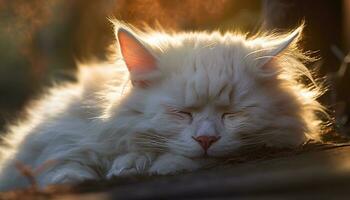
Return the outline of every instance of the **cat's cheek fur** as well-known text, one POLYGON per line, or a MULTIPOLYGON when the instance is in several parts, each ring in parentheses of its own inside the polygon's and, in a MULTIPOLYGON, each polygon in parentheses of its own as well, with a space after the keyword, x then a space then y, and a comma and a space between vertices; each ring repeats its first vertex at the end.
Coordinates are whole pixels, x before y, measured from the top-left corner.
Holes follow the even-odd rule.
POLYGON ((152 165, 150 169, 147 171, 151 174, 159 175, 174 174, 179 172, 188 171, 193 171, 200 168, 201 167, 200 163, 197 162, 189 158, 179 155, 168 153, 167 153, 158 157, 152 165))
POLYGON ((217 158, 230 156, 230 155, 236 151, 241 147, 242 147, 242 143, 239 139, 235 139, 234 136, 230 135, 225 135, 216 143, 213 144, 207 151, 207 155, 211 157, 217 158))
POLYGON ((168 144, 170 153, 176 154, 190 158, 195 158, 200 157, 204 155, 204 151, 202 147, 191 137, 194 136, 194 131, 193 127, 191 127, 184 130, 180 133, 177 135, 176 140, 174 140, 168 144))

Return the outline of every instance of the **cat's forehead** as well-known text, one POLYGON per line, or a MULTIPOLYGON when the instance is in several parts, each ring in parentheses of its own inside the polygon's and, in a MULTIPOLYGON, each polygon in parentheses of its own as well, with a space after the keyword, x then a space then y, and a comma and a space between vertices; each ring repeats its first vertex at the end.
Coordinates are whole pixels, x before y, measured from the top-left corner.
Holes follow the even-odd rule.
POLYGON ((228 41, 224 40, 222 37, 212 37, 207 40, 192 38, 182 42, 181 45, 171 47, 166 51, 162 53, 160 67, 166 77, 172 79, 167 87, 172 88, 170 91, 176 90, 173 94, 183 106, 190 107, 198 107, 210 104, 220 107, 231 106, 234 90, 234 85, 237 80, 244 76, 242 69, 244 64, 242 60, 247 53, 242 40, 236 40, 228 39, 228 41))
POLYGON ((234 82, 240 72, 236 70, 237 66, 242 64, 239 62, 235 62, 235 52, 229 52, 225 49, 215 48, 211 49, 203 49, 199 51, 192 52, 192 54, 178 58, 176 65, 178 65, 173 67, 176 72, 170 74, 172 81, 170 82, 168 87, 172 87, 177 91, 174 95, 179 95, 183 106, 188 107, 200 107, 208 104, 209 103, 218 107, 230 106, 234 90, 234 82))

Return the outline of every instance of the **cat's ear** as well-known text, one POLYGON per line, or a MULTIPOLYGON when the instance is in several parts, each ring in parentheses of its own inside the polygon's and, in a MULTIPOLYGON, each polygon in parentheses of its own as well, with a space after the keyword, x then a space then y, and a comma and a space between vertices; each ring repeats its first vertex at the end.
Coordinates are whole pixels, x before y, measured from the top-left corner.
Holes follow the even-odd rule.
POLYGON ((303 27, 301 26, 295 30, 291 33, 268 42, 259 49, 254 51, 251 55, 255 55, 253 59, 255 61, 254 66, 255 69, 260 76, 266 77, 276 74, 281 70, 281 66, 279 66, 278 62, 275 62, 277 57, 281 54, 287 49, 293 45, 295 45, 300 39, 303 27))
POLYGON ((120 48, 121 53, 128 69, 130 73, 130 77, 133 85, 137 86, 144 87, 148 86, 151 82, 154 75, 158 71, 157 66, 157 60, 141 41, 136 38, 132 33, 127 30, 123 28, 119 28, 117 32, 117 36, 120 48))

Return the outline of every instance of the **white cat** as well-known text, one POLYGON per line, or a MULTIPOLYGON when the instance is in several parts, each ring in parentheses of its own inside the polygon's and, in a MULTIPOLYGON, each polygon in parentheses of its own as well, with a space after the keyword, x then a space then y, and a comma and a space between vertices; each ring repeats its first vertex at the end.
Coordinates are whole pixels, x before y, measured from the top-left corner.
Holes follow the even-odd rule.
POLYGON ((77 182, 87 179, 100 179, 132 174, 169 174, 185 170, 189 171, 198 169, 215 158, 228 156, 244 146, 265 145, 279 147, 296 147, 311 137, 315 138, 320 131, 320 121, 317 116, 316 112, 322 111, 322 107, 316 100, 321 90, 314 84, 310 87, 303 84, 301 79, 305 77, 314 82, 309 72, 302 62, 309 60, 296 46, 301 34, 301 27, 288 34, 282 35, 263 35, 248 39, 243 35, 228 32, 224 34, 201 32, 175 33, 133 31, 129 28, 116 22, 115 26, 118 43, 118 58, 115 64, 92 64, 80 67, 78 83, 59 86, 50 90, 41 100, 30 106, 28 119, 10 127, 10 131, 4 138, 5 142, 2 153, 0 188, 4 190, 28 185, 27 180, 19 174, 15 166, 16 160, 35 169, 51 159, 56 162, 36 176, 41 186, 56 183, 77 182))

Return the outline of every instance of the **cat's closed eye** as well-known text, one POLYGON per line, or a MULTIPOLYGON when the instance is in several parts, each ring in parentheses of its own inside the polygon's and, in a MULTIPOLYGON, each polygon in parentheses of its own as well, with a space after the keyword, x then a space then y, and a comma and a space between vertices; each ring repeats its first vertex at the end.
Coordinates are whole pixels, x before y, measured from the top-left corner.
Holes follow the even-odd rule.
POLYGON ((232 112, 223 113, 221 116, 221 119, 224 126, 225 124, 225 127, 230 128, 235 127, 235 126, 237 122, 238 121, 242 120, 243 117, 246 117, 246 112, 243 110, 240 111, 232 112))
POLYGON ((187 122, 191 122, 192 120, 192 113, 188 111, 168 106, 166 106, 166 113, 172 117, 176 118, 174 119, 182 120, 186 120, 187 122))
POLYGON ((243 115, 244 113, 244 111, 238 111, 236 112, 231 112, 223 113, 221 117, 224 122, 224 120, 228 120, 232 119, 231 120, 240 115, 243 115))
POLYGON ((237 117, 241 116, 245 116, 250 109, 253 109, 258 107, 258 105, 252 104, 254 105, 250 105, 243 108, 239 110, 235 111, 226 112, 221 115, 221 119, 224 121, 226 119, 231 119, 231 120, 237 117))
POLYGON ((247 115, 248 110, 251 108, 255 108, 257 106, 253 105, 255 106, 248 106, 240 110, 236 111, 226 112, 221 115, 221 118, 223 122, 224 123, 235 120, 236 119, 242 117, 246 117, 247 115))

